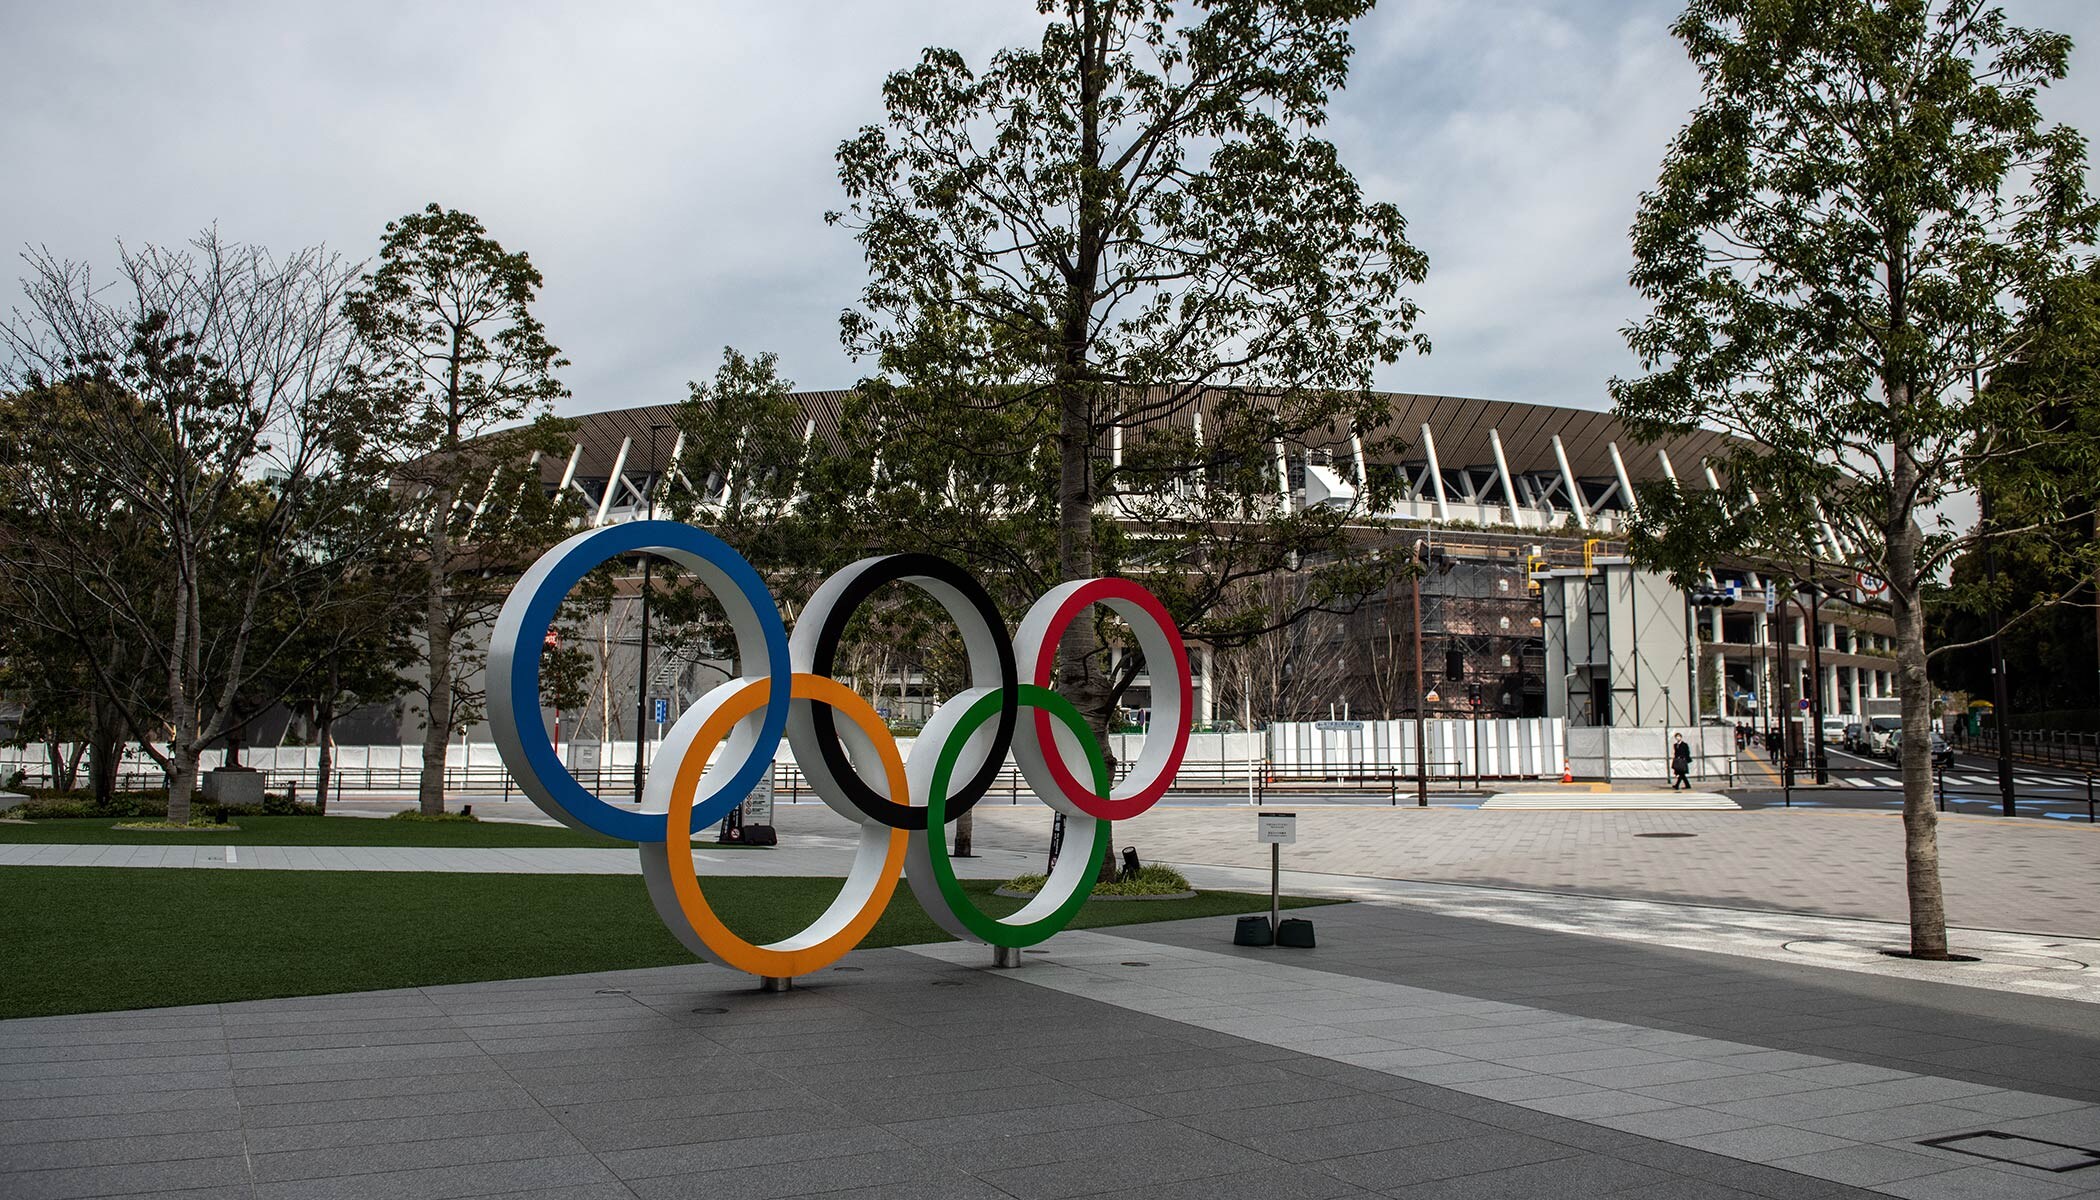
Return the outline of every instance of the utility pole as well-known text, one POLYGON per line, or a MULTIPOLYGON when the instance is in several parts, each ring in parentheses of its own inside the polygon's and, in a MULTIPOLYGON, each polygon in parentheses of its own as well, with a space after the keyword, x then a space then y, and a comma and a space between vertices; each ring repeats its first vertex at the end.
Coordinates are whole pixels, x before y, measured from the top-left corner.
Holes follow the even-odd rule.
POLYGON ((1820 657, 1820 639, 1819 612, 1821 593, 1818 584, 1811 578, 1802 586, 1808 597, 1808 634, 1810 657, 1810 668, 1814 683, 1803 695, 1811 701, 1808 712, 1813 729, 1804 728, 1804 736, 1808 737, 1816 784, 1828 784, 1828 762, 1823 739, 1824 691, 1820 657))
POLYGON ((1427 807, 1426 723, 1421 604, 1422 579, 1426 569, 1425 542, 1418 539, 1414 545, 1414 573, 1411 592, 1413 636, 1413 667, 1416 698, 1415 713, 1415 754, 1417 762, 1417 807, 1427 807))
POLYGON ((2002 814, 2009 817, 2016 814, 2014 773, 2011 752, 2009 722, 2009 690, 2002 645, 2001 613, 1995 599, 1998 575, 1995 531, 1990 529, 1992 518, 1991 496, 1987 488, 1979 496, 1981 522, 1986 528, 1985 550, 1987 575, 1991 583, 1994 597, 1989 618, 1992 624, 1989 649, 1992 684, 1993 721, 1997 754, 1997 778, 2002 814))
POLYGON ((1777 657, 1778 667, 1777 687, 1779 704, 1776 720, 1778 736, 1778 752, 1781 758, 1783 788, 1787 791, 1789 808, 1791 790, 1794 785, 1795 764, 1791 743, 1791 728, 1792 710, 1788 695, 1790 690, 1788 647, 1790 640, 1790 618, 1783 603, 1767 621, 1776 620, 1779 636, 1777 657))
MULTIPOLYGON (((635 756, 633 783, 634 802, 638 805, 642 802, 646 772, 644 751, 649 714, 648 682, 650 605, 653 588, 652 567, 654 557, 645 551, 642 555, 642 577, 640 597, 640 629, 636 711, 635 756)), ((647 487, 647 518, 653 521, 655 516, 656 481, 661 472, 657 460, 657 432, 667 426, 652 423, 650 427, 647 487)), ((608 482, 608 487, 617 486, 617 480, 608 482)))

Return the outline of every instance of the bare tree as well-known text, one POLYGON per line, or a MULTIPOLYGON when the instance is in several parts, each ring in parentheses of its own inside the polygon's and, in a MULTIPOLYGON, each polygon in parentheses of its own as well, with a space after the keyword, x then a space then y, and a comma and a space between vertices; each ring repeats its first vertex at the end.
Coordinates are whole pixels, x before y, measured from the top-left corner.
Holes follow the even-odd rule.
POLYGON ((346 470, 373 421, 360 392, 348 386, 358 351, 341 303, 356 267, 319 248, 281 258, 207 230, 184 248, 121 248, 119 280, 99 287, 87 266, 38 250, 27 253, 26 303, 0 329, 5 384, 43 397, 28 420, 45 453, 11 458, 10 492, 32 504, 31 520, 0 544, 0 559, 27 600, 15 618, 70 623, 84 637, 81 600, 139 644, 164 685, 149 708, 121 663, 89 659, 99 692, 125 712, 131 729, 167 774, 170 821, 187 822, 200 753, 250 716, 242 699, 312 621, 328 619, 329 589, 314 587, 315 573, 339 569, 340 559, 296 552, 322 538, 362 491, 346 470), (97 522, 125 531, 126 554, 83 553, 77 537, 97 522), (92 477, 109 507, 98 513, 72 506, 88 497, 65 476, 92 477), (302 608, 289 618, 273 609, 293 595, 302 608), (167 749, 152 744, 164 721, 167 749))

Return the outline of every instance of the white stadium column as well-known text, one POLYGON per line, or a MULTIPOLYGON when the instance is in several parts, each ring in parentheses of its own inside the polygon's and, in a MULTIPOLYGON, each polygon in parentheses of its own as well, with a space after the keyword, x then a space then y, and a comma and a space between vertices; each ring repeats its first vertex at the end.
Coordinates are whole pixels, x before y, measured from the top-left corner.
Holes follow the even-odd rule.
POLYGON ((1446 490, 1434 441, 1429 425, 1425 422, 1419 428, 1427 455, 1430 475, 1433 483, 1435 504, 1439 521, 1446 522, 1450 520, 1446 490))
POLYGON ((1581 529, 1589 531, 1591 526, 1587 509, 1565 451, 1561 437, 1555 433, 1551 439, 1551 444, 1567 490, 1570 506, 1581 529))
POLYGON ((1522 506, 1509 469, 1505 452, 1497 429, 1490 427, 1490 442, 1495 462, 1509 508, 1510 522, 1513 527, 1522 528, 1521 512, 1522 506))

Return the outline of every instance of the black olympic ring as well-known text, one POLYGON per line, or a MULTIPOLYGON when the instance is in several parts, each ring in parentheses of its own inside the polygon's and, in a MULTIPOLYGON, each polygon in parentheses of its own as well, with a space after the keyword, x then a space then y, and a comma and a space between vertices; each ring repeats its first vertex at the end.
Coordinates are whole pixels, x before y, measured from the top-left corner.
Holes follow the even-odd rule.
MULTIPOLYGON (((882 585, 900 581, 915 584, 943 606, 962 632, 971 667, 972 690, 997 688, 1002 698, 992 741, 975 773, 949 795, 946 816, 952 821, 988 794, 1010 750, 1017 722, 1019 679, 1013 642, 997 609, 982 585, 959 565, 931 554, 903 553, 860 560, 827 580, 811 598, 790 646, 797 669, 829 678, 845 626, 860 605, 882 585), (983 679, 986 650, 996 659, 997 679, 983 679), (805 643, 800 635, 813 627, 815 639, 805 643)), ((913 831, 927 829, 927 808, 895 803, 871 787, 853 767, 840 739, 831 707, 798 701, 796 706, 807 711, 806 735, 814 742, 815 756, 845 798, 871 819, 892 828, 913 831)), ((790 719, 790 737, 801 760, 810 761, 798 737, 803 722, 790 719)), ((943 704, 965 709, 980 696, 967 692, 943 704)))

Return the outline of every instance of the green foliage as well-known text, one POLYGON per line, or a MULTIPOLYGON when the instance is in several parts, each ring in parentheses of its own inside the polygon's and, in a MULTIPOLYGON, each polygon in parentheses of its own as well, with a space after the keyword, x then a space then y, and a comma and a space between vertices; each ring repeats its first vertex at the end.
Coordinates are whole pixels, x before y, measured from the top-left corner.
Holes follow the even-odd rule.
POLYGON ((1694 0, 1675 27, 1704 78, 1704 101, 1671 147, 1656 188, 1644 195, 1633 231, 1635 287, 1656 307, 1626 334, 1649 375, 1612 383, 1619 413, 1643 436, 1712 425, 1747 440, 1720 457, 1728 478, 1721 496, 1689 499, 1647 489, 1640 550, 1680 571, 1726 547, 1796 563, 1819 557, 1882 576, 1902 603, 1917 603, 1925 582, 1972 538, 1935 510, 1938 501, 2004 468, 2047 424, 2034 407, 1976 402, 1969 392, 1974 374, 2005 362, 2021 347, 2020 318, 2091 239, 2100 215, 2084 186, 2084 141, 2073 129, 2043 124, 2035 98, 2067 70, 2069 39, 2009 25, 1999 9, 1960 0, 1694 0))
MULTIPOLYGON (((860 306, 842 315, 844 343, 880 369, 846 413, 845 442, 882 450, 839 465, 823 495, 881 543, 955 557, 1029 600, 1059 579, 1127 573, 1153 586, 1191 636, 1231 640, 1295 615, 1252 610, 1239 583, 1291 564, 1353 566, 1337 511, 1287 512, 1275 501, 1274 449, 1353 430, 1376 444, 1383 413, 1369 391, 1374 367, 1427 347, 1404 289, 1427 273, 1395 206, 1368 200, 1331 145, 1315 135, 1352 56, 1347 25, 1369 5, 1216 0, 1179 16, 1170 3, 1072 0, 1041 6, 1048 19, 1038 45, 1001 50, 976 70, 956 50, 934 49, 884 83, 884 120, 841 144, 837 157, 849 204, 829 219, 854 230, 870 271, 860 306)), ((1120 678, 1105 673, 1115 628, 1107 622, 1066 642, 1061 687, 1101 724, 1140 663, 1130 654, 1120 678)), ((1361 594, 1372 582, 1358 577, 1334 591, 1361 594)))
POLYGON ((414 552, 404 560, 416 571, 417 621, 423 635, 424 766, 419 792, 426 811, 439 809, 451 731, 476 717, 485 695, 476 684, 487 646, 474 632, 499 608, 513 577, 565 529, 577 509, 574 495, 551 494, 541 481, 538 457, 562 452, 569 425, 551 417, 551 404, 568 393, 555 375, 566 363, 530 309, 544 280, 525 253, 505 250, 472 215, 433 204, 388 224, 376 265, 347 299, 346 310, 369 357, 356 382, 386 405, 385 441, 379 452, 408 507, 404 522, 414 552))
POLYGON ((1684 581, 1722 558, 1843 588, 1858 571, 1886 581, 1904 714, 1905 844, 1913 954, 1943 958, 1947 940, 1928 772, 1925 606, 1933 581, 1961 550, 2005 532, 1999 524, 1960 529, 1942 501, 1985 486, 2005 505, 2043 504, 2044 483, 2018 460, 2063 430, 2050 406, 1981 397, 1980 375, 2012 359, 2027 340, 2021 323, 2093 240, 2100 214, 2085 185, 2084 140, 2075 130, 2042 122, 2037 95, 2068 72, 2069 38, 2015 26, 1984 0, 1692 0, 1674 27, 1703 78, 1702 102, 1668 150, 1656 188, 1643 195, 1634 227, 1632 281, 1654 310, 1625 332, 1647 375, 1611 383, 1618 411, 1638 437, 1714 427, 1739 438, 1718 460, 1727 477, 1721 493, 1688 497, 1672 485, 1644 490, 1632 548, 1636 557, 1684 581))
POLYGON ((45 789, 30 791, 32 798, 10 810, 8 815, 29 820, 76 818, 110 818, 167 817, 167 804, 165 792, 118 792, 99 798, 91 793, 73 789, 45 789))
POLYGON ((451 451, 473 432, 522 419, 568 394, 553 373, 566 364, 530 311, 543 278, 525 253, 506 251, 474 216, 434 204, 387 224, 377 264, 348 299, 346 311, 375 358, 360 374, 361 386, 387 398, 388 433, 406 446, 451 451))
POLYGON ((477 822, 478 818, 473 814, 461 811, 444 811, 436 813, 429 813, 416 809, 408 809, 393 813, 388 819, 397 821, 444 823, 477 822))
MULTIPOLYGON (((34 793, 33 798, 8 811, 9 816, 36 821, 91 819, 167 818, 167 804, 164 792, 116 792, 103 799, 79 790, 45 790, 34 793)), ((265 793, 260 808, 236 810, 278 816, 317 815, 313 804, 295 802, 282 793, 265 793)))
MULTIPOLYGON (((1153 864, 1142 867, 1136 874, 1107 881, 1097 881, 1089 893, 1095 896, 1162 896, 1179 895, 1194 890, 1185 876, 1171 866, 1153 864)), ((1038 893, 1048 880, 1043 873, 1027 873, 1008 880, 1002 886, 1003 890, 1030 895, 1038 893)))

